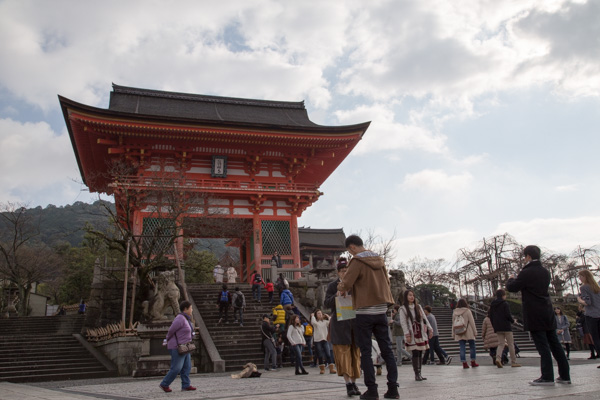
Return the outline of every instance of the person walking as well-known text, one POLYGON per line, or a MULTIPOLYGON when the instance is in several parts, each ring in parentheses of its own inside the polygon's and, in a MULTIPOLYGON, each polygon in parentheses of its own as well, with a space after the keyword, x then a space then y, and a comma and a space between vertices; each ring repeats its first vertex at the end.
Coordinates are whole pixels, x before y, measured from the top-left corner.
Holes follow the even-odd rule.
POLYGON ((559 376, 555 382, 563 384, 571 384, 569 363, 556 334, 556 319, 553 312, 551 300, 548 291, 551 279, 550 273, 540 262, 541 251, 538 246, 530 245, 524 248, 523 253, 525 261, 525 265, 518 275, 513 274, 506 283, 507 290, 511 292, 517 292, 521 291, 524 329, 530 331, 532 339, 540 356, 541 377, 528 383, 535 386, 546 386, 555 384, 552 357, 557 361, 559 376))
POLYGON ((570 360, 570 346, 572 342, 570 333, 569 329, 570 327, 570 323, 567 318, 563 313, 560 307, 555 307, 554 309, 557 326, 557 330, 556 330, 560 343, 564 345, 566 352, 566 356, 567 360, 570 360))
POLYGON ((288 286, 286 286, 282 293, 280 297, 280 304, 281 304, 289 317, 293 314, 294 301, 294 297, 290 290, 288 286))
POLYGON ((490 314, 491 310, 489 309, 486 317, 484 318, 481 329, 481 333, 482 339, 484 343, 484 349, 487 349, 492 359, 492 365, 496 365, 496 361, 497 351, 499 343, 498 340, 498 336, 495 332, 490 318, 490 314))
POLYGON ((275 285, 278 291, 278 298, 281 298, 281 295, 283 291, 289 284, 282 273, 279 273, 275 285))
POLYGON ((330 334, 333 350, 335 363, 338 376, 342 376, 346 384, 347 396, 361 395, 355 381, 360 377, 360 352, 356 342, 354 329, 355 319, 344 320, 340 321, 337 318, 336 298, 338 294, 337 286, 346 273, 347 269, 347 260, 344 258, 339 258, 337 264, 337 279, 328 284, 324 302, 325 307, 331 309, 332 314, 330 328, 330 334))
POLYGON ((432 307, 427 304, 424 308, 425 313, 428 321, 433 330, 433 335, 429 341, 429 353, 425 353, 425 360, 427 360, 427 354, 429 354, 430 360, 427 364, 434 364, 434 353, 437 354, 439 361, 439 365, 448 365, 452 362, 452 357, 447 355, 447 354, 441 346, 439 342, 439 333, 435 316, 432 312, 432 307))
POLYGON ((273 304, 274 286, 270 279, 266 279, 266 282, 265 287, 268 294, 269 304, 273 304))
POLYGON ((217 324, 221 324, 223 321, 223 315, 224 317, 224 323, 228 323, 228 312, 232 297, 230 292, 229 292, 226 284, 222 284, 222 289, 217 296, 217 307, 219 310, 218 320, 217 324))
POLYGON ((269 316, 266 314, 262 314, 261 332, 262 346, 265 354, 264 361, 264 367, 265 371, 277 370, 277 351, 275 345, 275 340, 272 333, 275 333, 279 327, 279 325, 271 325, 269 316))
POLYGON ((403 298, 403 304, 400 310, 400 319, 405 336, 406 346, 407 350, 412 352, 412 363, 416 381, 428 380, 421 375, 422 360, 423 358, 422 353, 429 350, 428 339, 433 338, 433 330, 423 310, 416 299, 413 290, 405 290, 403 298))
POLYGON ((364 248, 364 243, 358 235, 351 235, 345 239, 345 246, 347 250, 353 257, 349 262, 346 274, 338 285, 338 289, 342 297, 352 289, 352 305, 356 312, 356 318, 355 325, 357 340, 361 353, 361 363, 364 375, 364 381, 368 390, 359 397, 366 400, 379 398, 373 363, 371 358, 372 348, 371 337, 374 336, 381 350, 382 357, 385 361, 387 372, 387 383, 388 389, 383 398, 398 399, 398 371, 393 353, 388 329, 387 310, 394 302, 390 287, 389 277, 383 258, 371 251, 364 248))
MULTIPOLYGON (((498 339, 498 343, 503 350, 505 341, 506 342, 510 355, 511 367, 521 367, 521 365, 517 363, 514 340, 512 329, 512 324, 514 320, 511 314, 509 305, 506 300, 506 291, 502 289, 498 289, 496 292, 496 298, 491 302, 489 315, 490 315, 491 322, 498 339)), ((502 359, 502 352, 497 352, 496 361, 495 363, 498 368, 503 368, 502 359)))
POLYGON ((453 328, 453 339, 459 342, 460 352, 460 358, 464 369, 468 369, 469 365, 466 361, 466 345, 468 341, 470 352, 470 357, 471 367, 475 368, 479 366, 476 361, 476 352, 475 339, 477 335, 477 330, 473 316, 466 300, 462 298, 460 298, 453 312, 452 320, 453 328))
POLYGON ((235 287, 235 290, 232 299, 234 319, 234 323, 239 323, 243 328, 243 314, 246 307, 245 296, 239 288, 240 287, 235 287))
POLYGON ((304 328, 301 323, 299 315, 293 315, 290 319, 287 330, 287 338, 290 344, 291 349, 294 353, 295 359, 295 375, 306 375, 309 373, 303 368, 302 356, 302 352, 303 348, 306 344, 304 337, 304 328))
POLYGON ((197 389, 192 386, 189 376, 191 369, 191 353, 179 354, 177 345, 191 342, 194 332, 192 321, 192 315, 193 309, 190 301, 184 301, 180 303, 180 312, 173 321, 166 335, 167 348, 171 356, 171 362, 169 371, 163 379, 159 386, 165 392, 172 392, 170 386, 177 376, 180 375, 182 386, 182 391, 193 391, 197 389))
POLYGON ((213 272, 213 276, 215 280, 216 283, 223 283, 223 279, 225 270, 218 264, 214 267, 213 272))
POLYGON ((324 374, 326 366, 325 364, 328 364, 330 374, 335 374, 336 372, 333 360, 330 357, 330 351, 327 338, 329 331, 329 316, 323 313, 321 309, 316 309, 314 313, 311 314, 311 324, 313 327, 313 340, 320 363, 319 367, 320 369, 320 374, 324 374))
POLYGON ((587 359, 595 359, 599 357, 594 345, 593 340, 590 334, 585 321, 585 313, 583 304, 579 304, 578 309, 576 323, 578 333, 582 340, 584 344, 588 345, 590 352, 590 357, 587 359))
POLYGON ((396 345, 396 360, 397 366, 402 366, 402 362, 404 355, 408 360, 412 360, 412 356, 405 348, 404 333, 402 329, 402 325, 400 319, 400 315, 399 311, 400 305, 396 304, 393 308, 392 313, 392 336, 394 337, 396 345))
POLYGON ((600 349, 600 287, 592 274, 589 270, 582 270, 577 274, 582 284, 580 287, 580 293, 578 297, 578 302, 584 306, 586 327, 592 338, 592 340, 597 353, 600 349))
POLYGON ((259 303, 261 303, 261 294, 262 286, 264 286, 264 282, 260 273, 256 272, 254 272, 251 276, 250 278, 250 282, 252 286, 252 291, 253 299, 257 301, 259 303))

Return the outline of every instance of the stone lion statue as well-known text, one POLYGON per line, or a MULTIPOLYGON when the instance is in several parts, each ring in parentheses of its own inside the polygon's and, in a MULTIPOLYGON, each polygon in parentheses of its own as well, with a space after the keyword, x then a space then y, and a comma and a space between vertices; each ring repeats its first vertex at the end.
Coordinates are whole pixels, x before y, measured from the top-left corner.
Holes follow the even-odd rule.
POLYGON ((145 316, 151 321, 168 319, 165 315, 165 311, 171 306, 174 315, 179 312, 179 306, 180 292, 175 283, 175 271, 165 271, 156 276, 156 285, 153 296, 150 301, 145 301, 143 304, 145 316))

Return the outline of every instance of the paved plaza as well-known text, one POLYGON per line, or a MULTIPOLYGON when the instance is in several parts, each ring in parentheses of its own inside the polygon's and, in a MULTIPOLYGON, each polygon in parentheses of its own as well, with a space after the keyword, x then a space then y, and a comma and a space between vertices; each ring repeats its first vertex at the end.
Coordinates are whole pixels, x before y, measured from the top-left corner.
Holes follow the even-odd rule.
MULTIPOLYGON (((330 374, 318 375, 318 369, 309 368, 310 375, 296 376, 293 368, 287 367, 280 371, 264 372, 261 378, 249 379, 232 379, 228 373, 192 375, 192 384, 199 389, 195 392, 181 392, 179 378, 172 384, 173 393, 164 393, 158 388, 161 378, 116 378, 23 384, 0 383, 0 400, 83 400, 102 399, 123 400, 156 399, 278 399, 348 399, 342 378, 330 374)), ((588 352, 573 352, 571 356, 571 370, 573 383, 569 385, 557 385, 550 387, 532 387, 527 382, 540 376, 539 359, 534 353, 523 353, 519 361, 524 366, 520 368, 506 367, 502 369, 492 366, 490 357, 482 354, 478 355, 479 368, 464 370, 456 358, 450 366, 423 366, 423 375, 429 379, 423 382, 415 382, 412 367, 406 364, 399 369, 401 399, 481 399, 485 398, 504 399, 600 399, 600 371, 597 360, 587 360, 588 352)), ((381 399, 385 390, 385 368, 382 376, 378 377, 381 399)), ((362 392, 366 389, 360 380, 358 385, 362 392)))

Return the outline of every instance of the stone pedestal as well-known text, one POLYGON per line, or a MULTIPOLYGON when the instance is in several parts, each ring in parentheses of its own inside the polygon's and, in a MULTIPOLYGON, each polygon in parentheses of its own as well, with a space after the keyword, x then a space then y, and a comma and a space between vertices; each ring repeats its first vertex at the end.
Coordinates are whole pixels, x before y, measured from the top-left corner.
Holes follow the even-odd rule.
MULTIPOLYGON (((137 325, 138 335, 142 342, 141 347, 141 352, 137 362, 136 368, 133 372, 133 377, 160 376, 165 375, 168 371, 170 367, 171 357, 167 347, 162 345, 163 341, 166 337, 168 331, 172 321, 160 321, 137 325)), ((194 357, 192 357, 192 366, 191 373, 197 373, 197 369, 194 365, 194 357)))

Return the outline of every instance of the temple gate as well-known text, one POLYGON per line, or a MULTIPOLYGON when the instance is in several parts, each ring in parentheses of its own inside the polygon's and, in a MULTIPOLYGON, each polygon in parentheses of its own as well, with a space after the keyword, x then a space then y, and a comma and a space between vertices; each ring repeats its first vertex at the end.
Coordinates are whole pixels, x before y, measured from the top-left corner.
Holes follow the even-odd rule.
MULTIPOLYGON (((264 269, 268 278, 272 253, 279 251, 284 268, 300 268, 301 264, 297 218, 323 194, 318 189, 356 145, 368 128, 369 123, 344 126, 321 126, 310 121, 303 102, 290 102, 233 98, 150 90, 113 85, 108 110, 80 104, 59 95, 60 102, 81 175, 90 192, 114 194, 118 213, 134 225, 134 236, 157 229, 185 229, 185 237, 229 237, 240 250, 241 267, 239 273, 242 280, 247 280, 253 271, 264 269), (174 194, 185 209, 174 223, 160 218, 160 197, 174 194), (133 205, 131 212, 120 206, 124 200, 133 205), (134 199, 126 198, 133 192, 137 194, 134 199)), ((181 239, 176 246, 180 255, 185 250, 181 239)))

